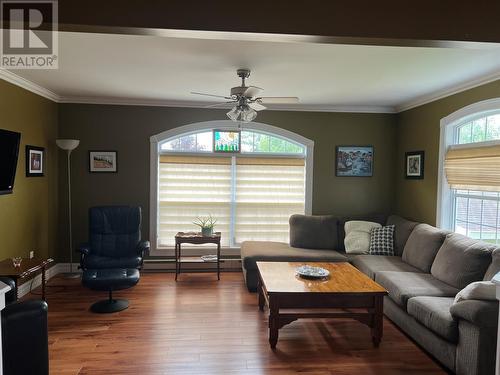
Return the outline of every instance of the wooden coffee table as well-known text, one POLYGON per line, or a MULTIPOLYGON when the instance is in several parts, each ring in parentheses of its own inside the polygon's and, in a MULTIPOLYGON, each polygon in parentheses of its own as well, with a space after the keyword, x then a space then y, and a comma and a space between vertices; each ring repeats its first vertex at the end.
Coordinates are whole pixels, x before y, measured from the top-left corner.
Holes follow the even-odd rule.
POLYGON ((278 330, 287 324, 299 319, 310 318, 351 318, 369 326, 371 330, 372 340, 375 347, 379 346, 383 333, 383 297, 388 293, 385 289, 367 276, 348 263, 276 262, 256 262, 259 273, 259 307, 262 312, 266 303, 269 308, 269 341, 271 348, 275 348, 278 340, 278 330), (304 279, 296 275, 296 268, 305 264, 330 270, 329 278, 321 280, 304 279))

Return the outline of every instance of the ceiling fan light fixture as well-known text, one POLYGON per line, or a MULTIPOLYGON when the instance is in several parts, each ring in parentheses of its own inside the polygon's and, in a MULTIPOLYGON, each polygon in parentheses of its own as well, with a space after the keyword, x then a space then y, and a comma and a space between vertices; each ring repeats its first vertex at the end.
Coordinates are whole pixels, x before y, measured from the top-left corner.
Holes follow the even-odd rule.
POLYGON ((228 112, 226 114, 230 120, 231 119, 233 121, 238 121, 238 119, 241 113, 241 110, 236 106, 235 106, 228 112))
POLYGON ((242 112, 241 116, 241 120, 244 122, 250 122, 254 120, 257 116, 257 112, 254 110, 248 107, 247 108, 246 110, 242 112))

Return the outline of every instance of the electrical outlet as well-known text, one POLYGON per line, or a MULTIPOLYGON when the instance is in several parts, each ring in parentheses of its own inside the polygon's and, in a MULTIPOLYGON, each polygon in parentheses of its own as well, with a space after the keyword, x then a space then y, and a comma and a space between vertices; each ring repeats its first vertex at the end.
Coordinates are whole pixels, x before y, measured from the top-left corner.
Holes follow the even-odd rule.
POLYGON ((29 255, 30 259, 34 258, 34 251, 30 251, 29 255))

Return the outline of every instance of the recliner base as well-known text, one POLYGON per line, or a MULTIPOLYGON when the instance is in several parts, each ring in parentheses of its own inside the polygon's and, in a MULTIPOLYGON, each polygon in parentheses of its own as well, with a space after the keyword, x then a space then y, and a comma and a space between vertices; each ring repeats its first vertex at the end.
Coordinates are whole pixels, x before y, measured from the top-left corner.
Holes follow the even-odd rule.
POLYGON ((112 313, 121 311, 126 309, 130 306, 128 300, 124 299, 105 299, 107 300, 102 300, 95 303, 90 307, 91 311, 95 313, 112 313))

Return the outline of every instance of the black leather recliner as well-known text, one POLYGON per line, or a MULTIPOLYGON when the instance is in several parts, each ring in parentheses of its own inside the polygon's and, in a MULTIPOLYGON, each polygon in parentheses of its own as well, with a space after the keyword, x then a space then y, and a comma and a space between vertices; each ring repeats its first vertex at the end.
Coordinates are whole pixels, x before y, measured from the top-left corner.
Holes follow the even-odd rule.
POLYGON ((82 269, 138 269, 142 268, 144 255, 149 250, 150 246, 149 241, 141 241, 141 224, 142 220, 141 207, 119 206, 103 206, 89 208, 89 242, 81 245, 79 251, 81 254, 80 265, 82 269))
POLYGON ((30 300, 23 302, 18 302, 10 304, 3 309, 1 313, 2 335, 3 375, 49 375, 48 335, 47 316, 48 307, 46 302, 41 300, 30 300))

